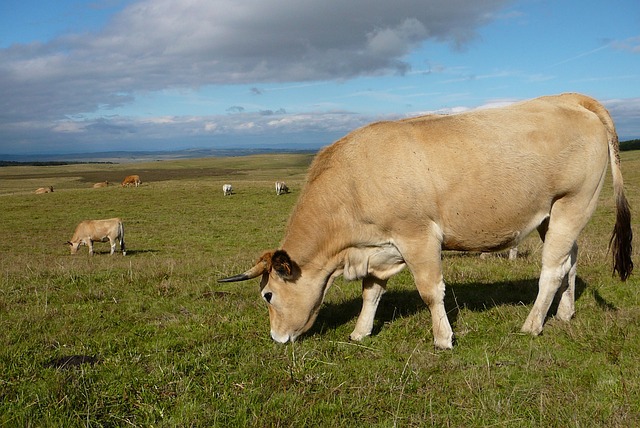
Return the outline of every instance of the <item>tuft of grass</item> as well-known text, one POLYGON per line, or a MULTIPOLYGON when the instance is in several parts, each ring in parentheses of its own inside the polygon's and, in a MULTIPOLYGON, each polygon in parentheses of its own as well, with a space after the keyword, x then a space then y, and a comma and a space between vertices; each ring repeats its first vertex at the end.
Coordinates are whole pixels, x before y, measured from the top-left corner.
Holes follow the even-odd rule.
MULTIPOLYGON (((576 317, 568 324, 550 317, 540 338, 518 332, 536 296, 541 246, 537 237, 528 238, 520 247, 521 258, 490 257, 482 261, 476 254, 445 253, 446 307, 458 342, 452 351, 433 350, 430 316, 406 270, 392 278, 378 310, 373 336, 358 344, 347 341, 361 306, 360 285, 339 279, 329 292, 313 330, 293 344, 277 345, 269 337, 268 316, 255 282, 218 285, 217 278, 246 270, 265 249, 277 247, 302 184, 310 155, 274 155, 237 158, 165 161, 140 164, 0 168, 0 287, 0 426, 8 426, 534 426, 637 426, 640 422, 640 294, 635 276, 624 284, 612 277, 607 245, 614 221, 610 182, 605 185, 597 211, 580 239, 576 317), (97 244, 94 258, 83 251, 72 257, 64 244, 80 220, 117 216, 124 219, 128 256, 109 256, 107 244, 97 244), (142 187, 91 189, 89 183, 123 177, 129 173, 141 174, 142 187), (293 193, 276 197, 273 181, 285 179, 293 193), (34 196, 34 188, 53 184, 55 193, 34 196), (221 187, 229 181, 237 193, 224 198, 221 187)), ((626 188, 638 236, 636 216, 640 215, 640 152, 628 151, 622 154, 626 188)))

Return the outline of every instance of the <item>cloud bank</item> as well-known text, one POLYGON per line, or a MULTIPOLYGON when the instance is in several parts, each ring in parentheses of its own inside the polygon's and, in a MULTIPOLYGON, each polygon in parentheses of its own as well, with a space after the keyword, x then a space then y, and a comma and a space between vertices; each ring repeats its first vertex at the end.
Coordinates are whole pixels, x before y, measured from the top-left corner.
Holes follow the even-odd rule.
MULTIPOLYGON (((428 39, 460 47, 475 37, 477 29, 490 21, 507 0, 472 2, 461 0, 400 0, 392 2, 372 2, 368 0, 330 0, 309 2, 285 0, 147 0, 132 3, 111 19, 104 28, 95 33, 69 34, 47 41, 13 45, 0 51, 0 131, 8 137, 21 138, 25 144, 49 132, 60 133, 68 139, 89 129, 121 136, 143 131, 144 124, 102 120, 91 123, 57 123, 78 115, 120 107, 132 103, 137 95, 167 89, 185 88, 196 89, 205 85, 256 84, 271 82, 303 82, 346 79, 407 72, 410 68, 403 58, 428 39)), ((225 125, 219 124, 213 128, 221 129, 234 127, 233 121, 225 125)))
MULTIPOLYGON (((398 75, 413 72, 407 57, 428 42, 447 43, 451 49, 462 49, 477 37, 479 29, 495 20, 505 19, 504 8, 510 0, 486 0, 478 3, 461 0, 399 0, 395 1, 345 0, 305 1, 281 0, 142 0, 132 2, 109 20, 103 28, 87 33, 68 33, 51 40, 9 46, 0 50, 0 153, 70 152, 183 148, 231 142, 277 145, 277 141, 292 143, 307 136, 323 136, 324 143, 370 121, 380 119, 355 112, 318 107, 315 111, 287 111, 279 107, 250 111, 233 99, 228 101, 226 112, 212 116, 174 115, 155 117, 107 115, 110 111, 133 104, 140 96, 167 91, 197 91, 201 88, 219 85, 249 85, 251 95, 263 96, 262 84, 282 83, 286 86, 307 85, 330 81, 340 82, 363 77, 398 75)), ((637 123, 638 100, 610 100, 610 107, 614 115, 637 123)), ((631 38, 612 46, 622 51, 637 52, 638 38, 631 38)))

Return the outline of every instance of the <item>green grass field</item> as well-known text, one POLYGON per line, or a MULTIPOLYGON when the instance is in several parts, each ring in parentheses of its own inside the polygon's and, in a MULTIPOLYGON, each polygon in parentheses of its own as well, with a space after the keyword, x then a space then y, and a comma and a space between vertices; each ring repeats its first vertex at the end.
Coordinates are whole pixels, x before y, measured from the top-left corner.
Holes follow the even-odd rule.
MULTIPOLYGON (((0 426, 15 427, 103 426, 208 427, 221 426, 542 427, 640 426, 640 292, 638 272, 625 284, 612 277, 607 244, 615 219, 609 179, 596 213, 580 239, 576 316, 569 324, 550 318, 540 338, 518 333, 536 296, 541 245, 535 236, 520 245, 521 257, 514 262, 498 256, 481 260, 476 254, 448 253, 444 256, 447 310, 458 342, 452 351, 433 350, 430 316, 406 270, 392 279, 377 314, 374 335, 357 344, 347 341, 360 309, 360 284, 338 280, 329 292, 314 328, 294 344, 280 345, 270 340, 267 308, 260 297, 257 280, 244 283, 218 284, 216 279, 248 269, 265 249, 276 248, 283 235, 286 221, 300 191, 312 155, 269 155, 232 158, 198 159, 142 163, 0 168, 0 426), (124 219, 128 254, 108 256, 108 244, 96 244, 97 255, 88 257, 86 246, 74 257, 64 244, 82 219, 116 217, 124 219), (91 189, 91 183, 107 180, 118 184, 130 172, 141 175, 142 187, 91 189), (285 180, 293 193, 276 197, 273 181, 285 180), (35 188, 54 185, 54 194, 34 195, 35 188), (235 195, 223 197, 222 183, 233 183, 235 195)), ((623 152, 623 171, 637 238, 640 213, 640 151, 623 152)))

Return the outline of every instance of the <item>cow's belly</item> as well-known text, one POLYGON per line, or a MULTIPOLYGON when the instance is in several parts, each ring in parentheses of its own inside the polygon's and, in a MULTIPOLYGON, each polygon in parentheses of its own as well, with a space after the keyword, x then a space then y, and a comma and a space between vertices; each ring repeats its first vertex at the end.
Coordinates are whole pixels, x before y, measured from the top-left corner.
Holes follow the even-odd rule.
POLYGON ((442 249, 447 250, 470 251, 496 251, 510 248, 517 245, 543 222, 548 216, 548 212, 542 212, 528 216, 524 215, 501 221, 474 221, 453 223, 443 227, 443 234, 442 249))

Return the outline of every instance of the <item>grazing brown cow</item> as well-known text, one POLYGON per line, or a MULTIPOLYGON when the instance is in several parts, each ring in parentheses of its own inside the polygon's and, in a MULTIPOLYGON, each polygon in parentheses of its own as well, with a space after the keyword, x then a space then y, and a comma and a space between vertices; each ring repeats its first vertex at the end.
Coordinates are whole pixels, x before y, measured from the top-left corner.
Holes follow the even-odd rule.
POLYGON ((80 245, 87 245, 89 248, 89 254, 93 256, 93 242, 110 242, 110 252, 113 256, 117 243, 119 243, 122 254, 126 255, 124 236, 124 229, 122 221, 118 218, 112 218, 104 220, 86 220, 81 222, 77 227, 71 240, 66 242, 70 246, 71 254, 76 254, 80 245))
POLYGON ((122 182, 122 187, 127 187, 131 185, 133 185, 137 188, 141 183, 140 177, 137 175, 128 175, 122 182))
POLYGON ((35 194, 42 194, 54 192, 53 186, 48 186, 50 187, 42 187, 35 190, 35 194))
POLYGON ((593 213, 610 164, 616 207, 616 221, 610 243, 614 270, 625 281, 633 270, 630 210, 623 188, 618 139, 610 113, 595 100, 575 93, 534 99, 502 108, 478 110, 456 115, 432 115, 392 122, 375 123, 355 131, 318 153, 310 168, 306 184, 293 211, 280 249, 265 253, 252 268, 242 274, 220 280, 228 282, 261 277, 261 295, 268 304, 272 338, 279 342, 293 341, 313 325, 328 289, 338 275, 363 281, 363 306, 350 339, 359 340, 371 333, 376 309, 389 278, 406 267, 412 272, 418 291, 431 312, 434 343, 437 348, 452 348, 453 334, 444 305, 445 286, 442 270, 441 250, 492 251, 514 247, 536 229, 544 242, 538 295, 521 331, 536 335, 541 333, 547 313, 556 294, 559 298, 557 318, 568 321, 573 315, 578 247, 577 239, 593 213))
POLYGON ((92 188, 102 188, 110 186, 108 181, 103 181, 105 182, 100 182, 93 184, 92 188))

